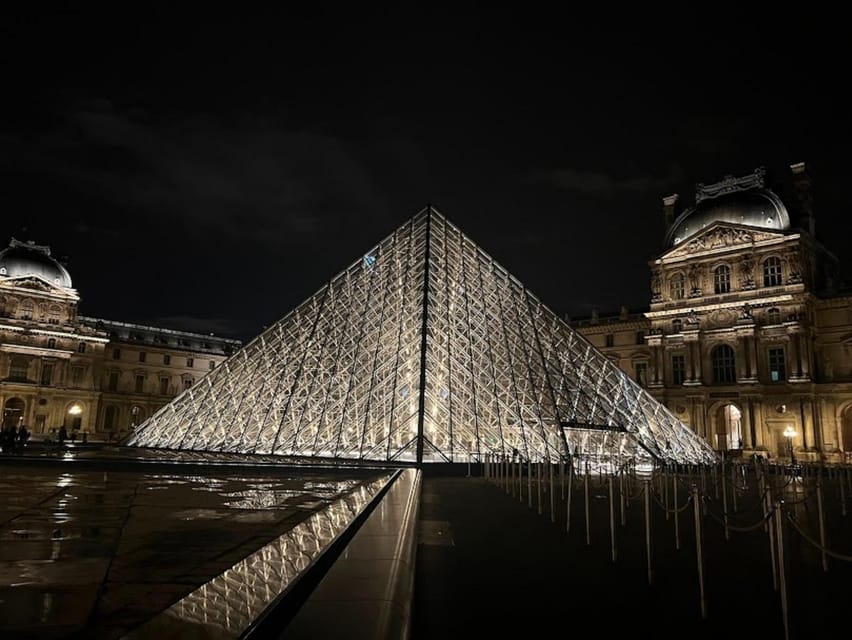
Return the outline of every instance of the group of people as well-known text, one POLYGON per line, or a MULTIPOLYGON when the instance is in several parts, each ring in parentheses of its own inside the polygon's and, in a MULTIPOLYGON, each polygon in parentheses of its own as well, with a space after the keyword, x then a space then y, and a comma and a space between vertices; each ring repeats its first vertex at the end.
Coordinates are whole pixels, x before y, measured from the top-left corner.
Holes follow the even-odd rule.
POLYGON ((0 446, 3 452, 13 451, 18 447, 23 447, 29 439, 30 433, 26 425, 22 424, 19 429, 13 425, 5 426, 0 434, 0 446))

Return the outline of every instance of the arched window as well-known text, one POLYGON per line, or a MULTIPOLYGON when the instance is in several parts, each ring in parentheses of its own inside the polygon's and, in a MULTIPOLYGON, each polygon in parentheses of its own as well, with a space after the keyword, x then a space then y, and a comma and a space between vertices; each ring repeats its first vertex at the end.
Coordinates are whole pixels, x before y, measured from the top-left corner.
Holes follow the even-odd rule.
POLYGON ((721 265, 714 270, 714 289, 716 294, 721 294, 730 292, 730 268, 726 265, 721 265))
POLYGON ((779 308, 770 308, 767 312, 767 320, 768 324, 781 324, 781 316, 779 308))
POLYGON ((56 348, 56 339, 54 338, 49 338, 47 342, 47 347, 51 349, 56 348))
POLYGON ((28 320, 32 319, 34 311, 34 303, 30 300, 24 300, 20 306, 20 318, 23 319, 28 320))
POLYGON ((731 346, 723 344, 714 348, 711 355, 713 372, 713 381, 718 384, 731 383, 736 382, 735 367, 735 356, 733 348, 731 346))
POLYGON ((670 281, 670 297, 675 300, 679 300, 684 298, 685 288, 685 282, 683 274, 675 274, 670 281))
POLYGON ((681 333, 682 331, 682 320, 680 319, 676 319, 672 321, 672 332, 675 333, 681 333))
POLYGON ((779 258, 775 256, 769 256, 763 263, 763 285, 766 287, 771 287, 780 286, 782 283, 782 273, 781 262, 779 258))

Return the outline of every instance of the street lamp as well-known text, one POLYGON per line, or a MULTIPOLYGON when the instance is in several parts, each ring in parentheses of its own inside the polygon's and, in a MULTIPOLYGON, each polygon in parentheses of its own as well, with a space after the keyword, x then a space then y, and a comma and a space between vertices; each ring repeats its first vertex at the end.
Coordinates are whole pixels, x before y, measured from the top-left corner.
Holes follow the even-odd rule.
POLYGON ((795 438, 797 434, 796 430, 794 429, 792 425, 788 425, 784 430, 783 434, 787 439, 791 462, 792 466, 796 464, 793 446, 793 438, 795 438))

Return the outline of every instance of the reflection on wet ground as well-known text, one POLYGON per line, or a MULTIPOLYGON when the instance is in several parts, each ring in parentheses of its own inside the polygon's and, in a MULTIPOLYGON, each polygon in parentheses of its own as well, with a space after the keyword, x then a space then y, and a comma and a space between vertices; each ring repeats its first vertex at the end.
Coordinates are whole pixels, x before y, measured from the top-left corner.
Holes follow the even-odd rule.
POLYGON ((245 476, 186 475, 162 473, 76 471, 0 466, 0 637, 60 638, 78 632, 85 638, 118 638, 286 533, 345 496, 360 494, 379 478, 380 472, 351 470, 264 476, 254 470, 245 476))

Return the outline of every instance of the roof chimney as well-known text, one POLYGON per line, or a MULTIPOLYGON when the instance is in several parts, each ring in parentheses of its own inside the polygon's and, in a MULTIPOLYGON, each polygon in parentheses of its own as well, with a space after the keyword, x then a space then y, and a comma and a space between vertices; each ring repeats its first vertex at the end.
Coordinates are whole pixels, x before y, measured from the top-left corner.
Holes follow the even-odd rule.
POLYGON ((803 229, 809 232, 811 236, 815 236, 815 219, 813 205, 812 183, 804 162, 789 165, 793 176, 793 187, 795 196, 797 200, 796 207, 798 211, 798 226, 803 229))
POLYGON ((680 196, 676 193, 669 196, 663 197, 663 208, 665 231, 668 231, 672 225, 676 216, 676 204, 680 196))

